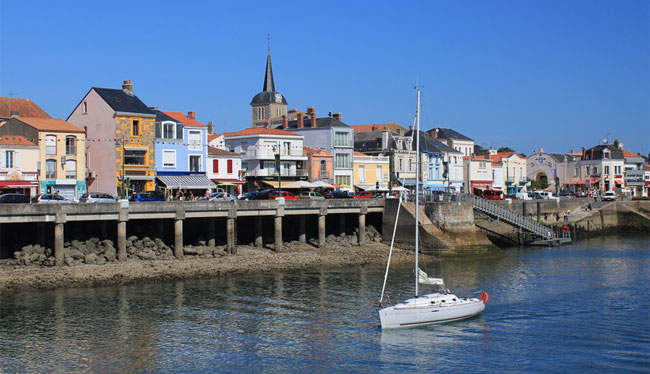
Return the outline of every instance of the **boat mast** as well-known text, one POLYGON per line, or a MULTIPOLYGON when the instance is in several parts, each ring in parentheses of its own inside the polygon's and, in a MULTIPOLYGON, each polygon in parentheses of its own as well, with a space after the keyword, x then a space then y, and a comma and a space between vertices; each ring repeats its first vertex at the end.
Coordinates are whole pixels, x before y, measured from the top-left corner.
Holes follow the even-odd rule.
POLYGON ((420 100, 421 92, 418 86, 416 86, 417 98, 416 121, 415 135, 416 137, 416 162, 415 195, 415 268, 414 272, 415 284, 415 297, 417 298, 419 294, 419 280, 418 275, 419 265, 418 261, 419 253, 419 194, 420 172, 420 124, 420 100))

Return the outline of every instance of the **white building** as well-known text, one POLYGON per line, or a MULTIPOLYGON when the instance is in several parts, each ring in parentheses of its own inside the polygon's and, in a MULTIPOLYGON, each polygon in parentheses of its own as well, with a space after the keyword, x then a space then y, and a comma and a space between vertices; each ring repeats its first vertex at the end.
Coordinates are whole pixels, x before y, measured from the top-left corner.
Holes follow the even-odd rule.
POLYGON ((277 188, 279 183, 288 183, 298 180, 307 180, 308 175, 306 167, 307 158, 303 150, 303 141, 304 137, 296 133, 274 129, 258 128, 249 128, 236 132, 224 133, 226 149, 241 155, 241 167, 246 179, 246 191, 269 188, 277 188), (279 168, 276 164, 276 157, 280 162, 279 168))

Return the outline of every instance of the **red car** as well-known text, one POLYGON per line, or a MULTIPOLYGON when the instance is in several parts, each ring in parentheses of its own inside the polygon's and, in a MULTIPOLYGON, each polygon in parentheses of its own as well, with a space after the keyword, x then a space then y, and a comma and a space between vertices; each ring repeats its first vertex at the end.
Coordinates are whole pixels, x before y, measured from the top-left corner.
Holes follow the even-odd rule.
MULTIPOLYGON (((300 196, 297 196, 287 191, 282 191, 281 193, 283 198, 286 200, 298 200, 300 196)), ((274 190, 274 191, 269 192, 268 197, 269 195, 269 200, 274 200, 278 198, 279 196, 279 192, 274 190)))
POLYGON ((362 191, 355 195, 354 194, 354 198, 361 199, 366 199, 373 198, 375 194, 369 191, 362 191))

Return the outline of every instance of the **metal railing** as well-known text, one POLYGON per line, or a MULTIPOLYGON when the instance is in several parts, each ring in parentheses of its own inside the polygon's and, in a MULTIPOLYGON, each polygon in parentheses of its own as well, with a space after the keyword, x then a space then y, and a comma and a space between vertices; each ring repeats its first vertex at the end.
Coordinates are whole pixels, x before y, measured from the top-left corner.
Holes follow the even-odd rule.
POLYGON ((474 209, 483 213, 491 217, 496 218, 546 240, 557 239, 556 235, 551 228, 523 215, 513 211, 500 205, 472 194, 456 194, 456 200, 459 201, 471 202, 474 209))

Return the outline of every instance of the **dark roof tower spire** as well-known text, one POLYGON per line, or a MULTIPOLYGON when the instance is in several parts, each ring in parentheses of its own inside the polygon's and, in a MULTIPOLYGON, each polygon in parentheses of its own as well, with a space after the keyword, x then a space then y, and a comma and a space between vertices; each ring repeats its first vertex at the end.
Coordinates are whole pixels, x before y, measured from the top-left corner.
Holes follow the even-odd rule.
POLYGON ((275 92, 274 80, 273 77, 271 61, 270 52, 270 35, 269 33, 267 37, 268 39, 268 51, 267 56, 266 71, 263 89, 263 91, 268 92, 275 92))

